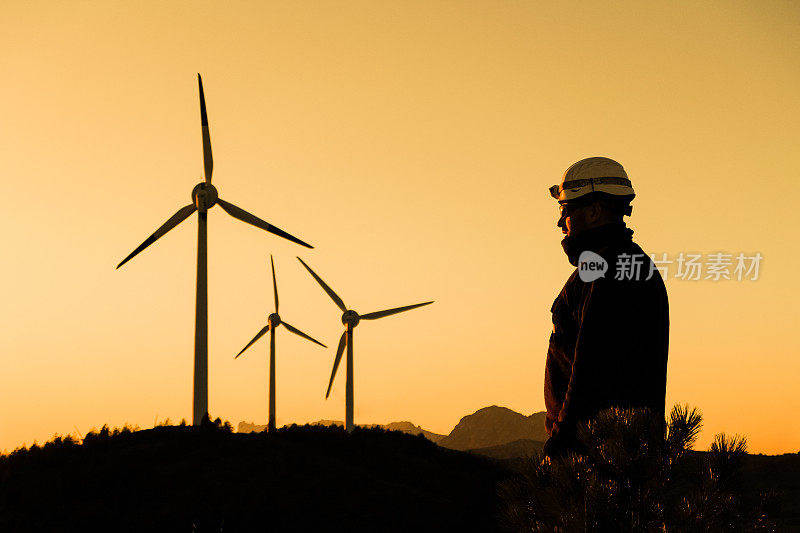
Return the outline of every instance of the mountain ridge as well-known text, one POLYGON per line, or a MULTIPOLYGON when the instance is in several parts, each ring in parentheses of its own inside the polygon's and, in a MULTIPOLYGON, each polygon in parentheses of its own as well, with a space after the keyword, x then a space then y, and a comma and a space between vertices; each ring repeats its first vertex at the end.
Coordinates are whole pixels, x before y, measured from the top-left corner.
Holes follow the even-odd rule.
MULTIPOLYGON (((463 451, 470 451, 487 450, 489 455, 493 454, 492 448, 518 441, 529 442, 525 449, 540 449, 540 444, 548 438, 544 425, 546 412, 540 411, 527 416, 502 406, 492 405, 478 410, 461 418, 448 435, 444 435, 425 430, 409 421, 392 422, 387 424, 366 424, 358 426, 368 428, 380 428, 393 431, 399 431, 412 435, 421 435, 442 447, 463 451)), ((265 430, 267 426, 240 421, 236 430, 240 433, 260 432, 265 430)), ((343 426, 343 421, 322 419, 309 425, 316 426, 343 426)))

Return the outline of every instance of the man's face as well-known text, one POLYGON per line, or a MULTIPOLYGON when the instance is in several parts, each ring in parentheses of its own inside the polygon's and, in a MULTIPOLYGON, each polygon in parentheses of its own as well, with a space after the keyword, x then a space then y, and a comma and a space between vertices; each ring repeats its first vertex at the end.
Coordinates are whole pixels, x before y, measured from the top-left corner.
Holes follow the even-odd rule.
POLYGON ((581 205, 560 204, 560 216, 557 225, 566 236, 574 236, 592 227, 592 222, 587 218, 587 214, 591 210, 585 209, 590 206, 585 204, 581 205))

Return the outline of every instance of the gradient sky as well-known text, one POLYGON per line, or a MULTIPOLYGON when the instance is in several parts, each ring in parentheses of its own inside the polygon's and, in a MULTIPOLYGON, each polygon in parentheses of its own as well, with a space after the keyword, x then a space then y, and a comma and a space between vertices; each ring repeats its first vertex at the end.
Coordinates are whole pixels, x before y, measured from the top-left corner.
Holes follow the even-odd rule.
POLYGON ((261 341, 236 362, 233 357, 264 324, 272 309, 269 253, 275 256, 282 318, 333 347, 325 350, 281 330, 278 334, 278 424, 344 417, 344 372, 340 372, 329 400, 323 399, 341 326, 339 311, 294 258, 299 254, 355 309, 362 313, 429 300, 435 305, 359 326, 355 341, 356 423, 410 422, 447 434, 462 416, 494 403, 527 414, 544 409, 542 386, 552 302, 572 269, 560 248, 556 204, 546 190, 576 160, 601 154, 624 164, 637 192, 630 224, 646 252, 763 254, 758 281, 692 281, 670 278, 671 334, 667 404, 687 403, 704 411, 705 427, 697 447, 704 449, 717 431, 746 435, 752 452, 775 453, 800 451, 798 327, 800 188, 797 136, 800 122, 800 8, 794 2, 536 2, 532 1, 274 2, 11 2, 0 4, 0 179, 5 187, 0 264, 0 450, 106 424, 151 426, 156 418, 191 419, 196 235, 195 215, 116 272, 114 266, 189 199, 203 171, 196 73, 204 78, 215 163, 214 182, 222 197, 316 246, 309 251, 231 218, 217 207, 209 215, 210 412, 226 420, 266 423, 267 342, 261 341))

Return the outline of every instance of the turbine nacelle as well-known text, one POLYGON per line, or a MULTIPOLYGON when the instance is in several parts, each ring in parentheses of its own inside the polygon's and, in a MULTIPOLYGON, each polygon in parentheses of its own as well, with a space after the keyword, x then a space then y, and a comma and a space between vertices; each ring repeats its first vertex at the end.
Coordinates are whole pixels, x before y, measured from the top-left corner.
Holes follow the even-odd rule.
POLYGON ((350 325, 353 329, 359 324, 360 320, 360 316, 356 311, 352 310, 348 310, 343 313, 341 320, 344 325, 350 325))
POLYGON ((194 187, 192 191, 192 200, 199 213, 204 213, 216 204, 218 199, 218 193, 216 188, 210 183, 201 182, 194 187))
POLYGON ((273 313, 269 315, 268 319, 269 325, 270 323, 271 328, 275 328, 281 324, 281 320, 280 316, 276 313, 273 313))

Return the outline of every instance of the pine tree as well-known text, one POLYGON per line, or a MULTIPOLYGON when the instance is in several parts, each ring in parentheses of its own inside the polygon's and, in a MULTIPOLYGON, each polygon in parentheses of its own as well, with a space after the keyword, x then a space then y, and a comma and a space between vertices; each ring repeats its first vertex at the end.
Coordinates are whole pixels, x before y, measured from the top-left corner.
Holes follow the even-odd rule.
POLYGON ((502 484, 499 491, 502 504, 501 519, 508 531, 545 532, 580 532, 591 531, 614 532, 669 532, 769 530, 771 526, 767 511, 772 501, 764 495, 755 501, 744 497, 738 474, 746 453, 746 439, 718 434, 705 458, 691 451, 703 424, 699 410, 676 405, 666 421, 644 409, 613 408, 600 412, 593 420, 578 426, 577 437, 586 450, 586 454, 569 454, 556 460, 535 455, 525 463, 518 475, 502 484))

